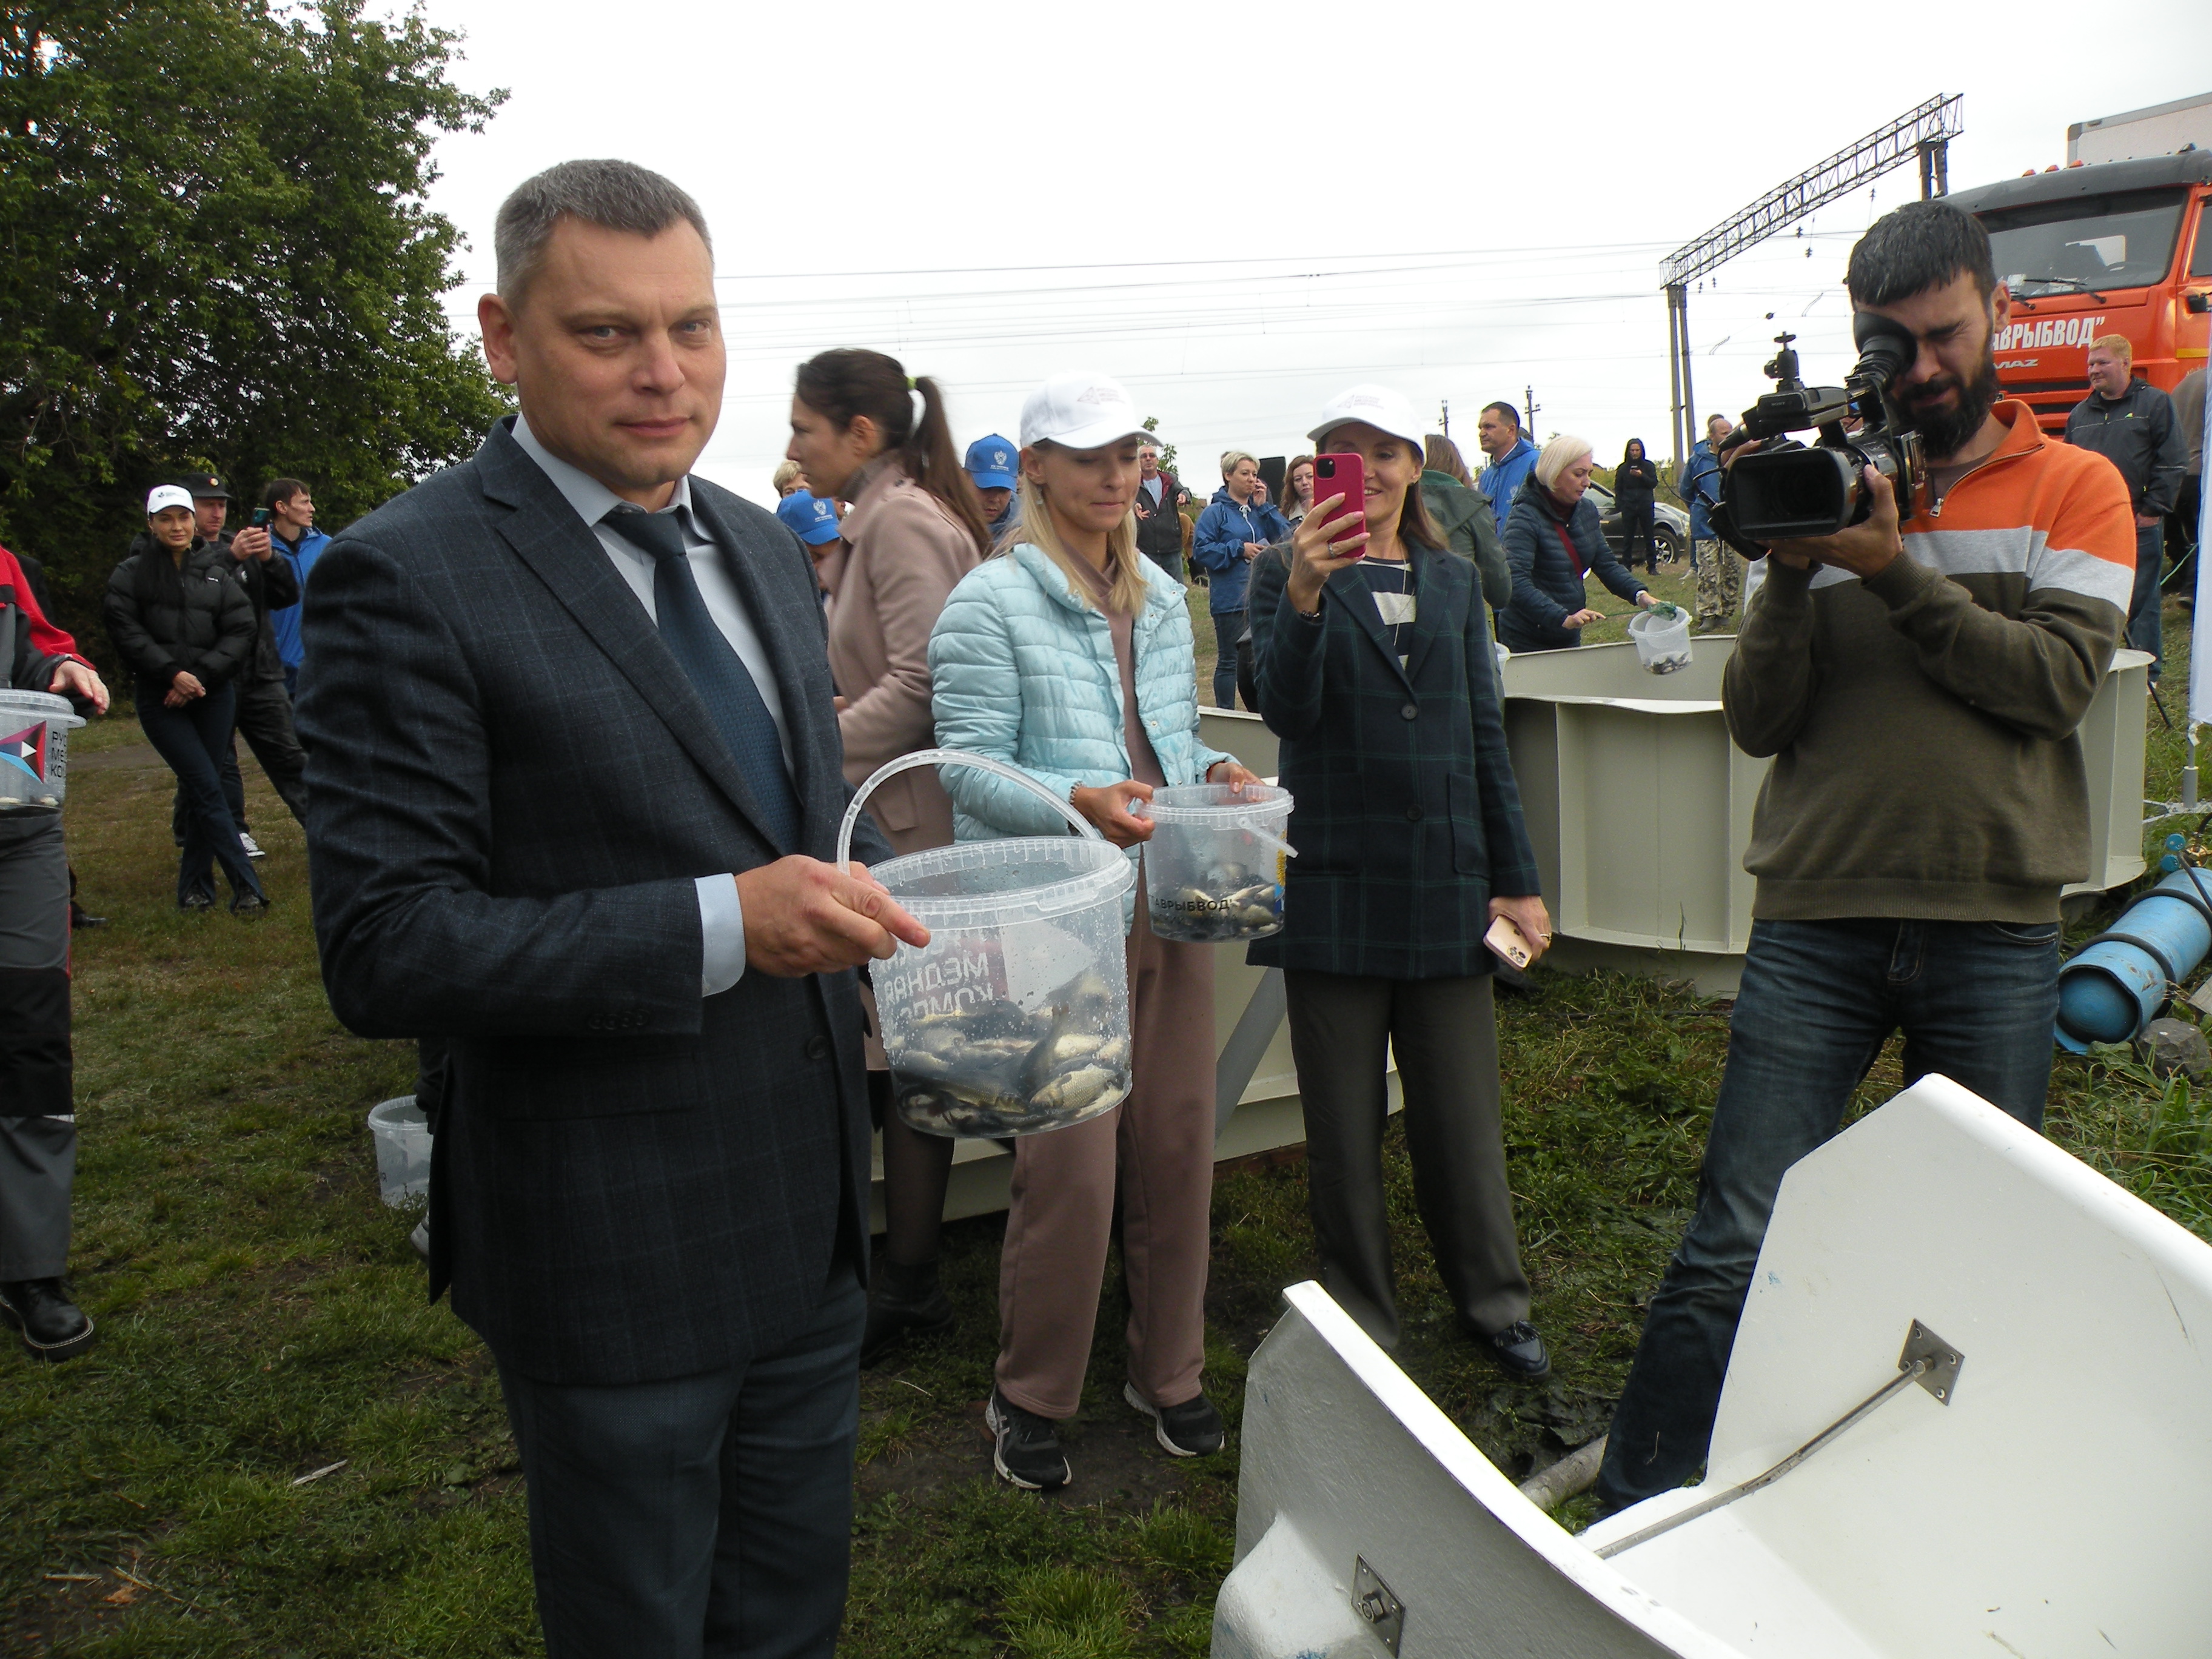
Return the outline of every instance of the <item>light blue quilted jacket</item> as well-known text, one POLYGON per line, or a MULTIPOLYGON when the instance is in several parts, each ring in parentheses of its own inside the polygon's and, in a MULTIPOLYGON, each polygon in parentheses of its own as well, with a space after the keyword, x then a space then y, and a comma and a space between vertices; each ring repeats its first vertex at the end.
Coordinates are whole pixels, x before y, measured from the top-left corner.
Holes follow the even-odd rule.
MULTIPOLYGON (((1074 786, 1106 786, 1130 777, 1119 671, 1106 618, 1076 598, 1064 573, 1034 544, 1021 543, 969 572, 952 591, 932 632, 928 651, 937 743, 1010 763, 1065 802, 1074 786)), ((1139 711, 1166 781, 1174 787, 1201 781, 1209 767, 1230 757, 1200 743, 1192 634, 1182 586, 1149 561, 1139 561, 1149 591, 1132 631, 1139 711)), ((1042 800, 1011 782, 975 769, 945 767, 939 772, 954 805, 957 840, 1065 834, 1067 822, 1042 800)))

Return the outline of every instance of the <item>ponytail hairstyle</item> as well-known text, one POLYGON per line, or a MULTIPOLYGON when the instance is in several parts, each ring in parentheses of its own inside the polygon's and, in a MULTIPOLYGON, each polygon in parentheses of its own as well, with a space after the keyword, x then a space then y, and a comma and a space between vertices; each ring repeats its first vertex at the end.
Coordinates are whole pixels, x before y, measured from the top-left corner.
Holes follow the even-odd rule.
POLYGON ((867 416, 884 436, 883 453, 895 455, 907 476, 931 495, 974 540, 980 553, 989 553, 991 543, 988 524, 951 434, 940 388, 930 376, 909 380, 901 362, 884 354, 866 349, 837 349, 817 354, 797 370, 795 392, 800 402, 845 430, 860 416, 867 416))

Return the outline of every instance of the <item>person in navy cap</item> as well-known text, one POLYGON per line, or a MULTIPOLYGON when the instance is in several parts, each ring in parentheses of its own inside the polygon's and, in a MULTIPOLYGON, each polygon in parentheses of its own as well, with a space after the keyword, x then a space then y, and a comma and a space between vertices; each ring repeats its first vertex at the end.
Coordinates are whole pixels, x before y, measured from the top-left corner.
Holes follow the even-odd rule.
POLYGON ((994 544, 999 544, 1006 532, 1020 522, 1020 508, 1015 494, 1017 446, 1002 435, 994 434, 975 441, 967 450, 963 465, 983 504, 994 544))

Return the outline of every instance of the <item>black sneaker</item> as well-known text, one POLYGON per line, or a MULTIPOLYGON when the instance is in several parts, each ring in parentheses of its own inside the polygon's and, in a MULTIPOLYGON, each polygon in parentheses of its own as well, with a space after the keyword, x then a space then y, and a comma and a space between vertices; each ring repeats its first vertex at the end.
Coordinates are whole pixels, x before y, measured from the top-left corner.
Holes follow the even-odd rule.
POLYGON ((192 892, 179 901, 179 908, 181 912, 191 914, 210 910, 215 907, 216 900, 213 895, 202 892, 192 892))
POLYGON ((1514 1376, 1525 1380, 1539 1380, 1549 1376, 1551 1368, 1547 1348, 1540 1334, 1533 1325, 1523 1319, 1490 1336, 1476 1338, 1501 1368, 1514 1376))
POLYGON ((955 1316, 951 1302, 937 1279, 933 1265, 925 1269, 903 1273, 886 1263, 872 1287, 860 1358, 861 1369, 869 1369, 908 1339, 923 1340, 943 1334, 951 1328, 955 1316))
POLYGON ((271 907, 264 896, 248 893, 235 897, 229 907, 233 915, 242 917, 258 917, 266 914, 271 907))
POLYGON ((94 1344, 95 1332, 93 1322, 71 1302, 63 1281, 58 1277, 0 1284, 0 1317, 18 1331, 27 1351, 35 1358, 56 1363, 78 1356, 94 1344))
POLYGON ((1173 1407, 1157 1407, 1144 1399, 1133 1383, 1125 1384, 1124 1398, 1133 1408, 1154 1420, 1157 1443, 1173 1457, 1193 1457, 1210 1455, 1220 1449, 1225 1440, 1225 1427, 1220 1413, 1202 1392, 1187 1401, 1173 1407))
POLYGON ((1007 1402, 994 1385, 986 1407, 986 1422, 994 1436, 994 1463, 997 1474, 1019 1488, 1033 1491, 1053 1490, 1067 1484, 1072 1474, 1056 1434, 1056 1423, 1007 1402))

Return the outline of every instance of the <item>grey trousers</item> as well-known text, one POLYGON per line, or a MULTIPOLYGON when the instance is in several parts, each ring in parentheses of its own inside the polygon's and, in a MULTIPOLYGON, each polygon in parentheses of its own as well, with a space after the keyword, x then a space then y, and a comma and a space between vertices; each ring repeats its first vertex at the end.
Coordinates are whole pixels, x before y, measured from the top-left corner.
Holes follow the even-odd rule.
POLYGON ((0 1283, 55 1277, 64 1273, 70 1239, 70 1201, 76 1158, 70 1027, 68 868, 60 817, 46 815, 0 822, 0 1283))
POLYGON ((1291 970, 1285 975, 1289 1024, 1306 1127, 1310 1202, 1325 1289, 1382 1346, 1395 1347, 1400 1334, 1381 1156, 1387 1109, 1386 1055, 1395 1048, 1403 1092, 1406 1136, 1413 1166, 1415 1200, 1458 1321, 1475 1334, 1488 1337, 1527 1316, 1530 1289, 1520 1263, 1503 1147, 1498 1050, 1492 984, 1487 976, 1413 981, 1291 970))

